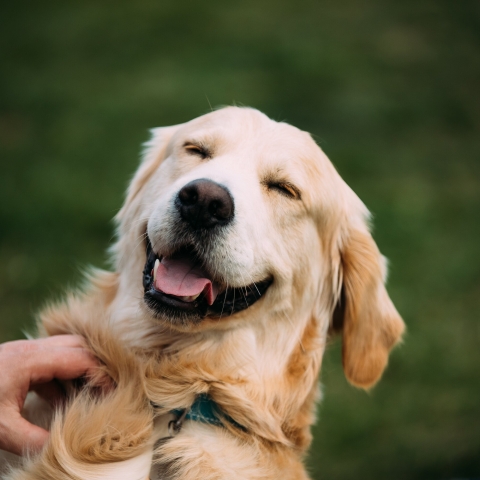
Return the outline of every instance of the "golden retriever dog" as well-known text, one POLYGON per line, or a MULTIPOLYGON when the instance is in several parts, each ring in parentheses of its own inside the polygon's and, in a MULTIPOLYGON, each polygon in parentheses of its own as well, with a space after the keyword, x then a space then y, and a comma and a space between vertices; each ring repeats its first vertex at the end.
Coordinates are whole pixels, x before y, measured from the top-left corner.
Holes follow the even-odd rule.
MULTIPOLYGON (((341 331, 343 346, 343 368, 349 383, 367 390, 377 382, 386 368, 389 352, 401 337, 405 326, 385 290, 386 264, 369 231, 369 213, 309 134, 285 123, 277 123, 255 109, 226 107, 180 125, 155 129, 117 217, 117 239, 112 248, 113 272, 94 271, 84 292, 70 295, 62 304, 45 309, 40 318, 40 335, 81 333, 116 385, 103 393, 91 383, 72 389, 71 401, 52 415, 49 440, 42 452, 7 473, 4 479, 97 479, 227 480, 309 479, 302 462, 311 441, 310 428, 315 419, 315 405, 319 397, 317 381, 329 335, 341 331)), ((32 419, 41 400, 33 397, 28 408, 32 419)))

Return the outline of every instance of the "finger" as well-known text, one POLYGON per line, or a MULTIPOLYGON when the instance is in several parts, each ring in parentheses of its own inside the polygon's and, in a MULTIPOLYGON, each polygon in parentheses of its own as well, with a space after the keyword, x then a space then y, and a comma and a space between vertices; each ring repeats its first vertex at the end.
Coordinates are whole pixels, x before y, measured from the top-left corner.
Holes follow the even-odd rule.
POLYGON ((99 362, 95 358, 88 350, 77 348, 71 348, 59 347, 51 349, 41 349, 35 353, 28 356, 27 366, 30 376, 30 383, 34 385, 49 382, 55 378, 62 380, 68 380, 92 373, 98 368, 99 362))
POLYGON ((35 453, 40 450, 48 439, 49 433, 45 430, 28 422, 28 421, 18 415, 7 424, 0 426, 0 449, 8 451, 17 455, 23 455, 27 453, 35 453))
POLYGON ((28 340, 18 340, 1 344, 0 345, 0 352, 4 355, 17 355, 22 354, 22 355, 42 349, 63 348, 81 348, 85 349, 86 347, 85 339, 78 335, 59 335, 45 338, 28 340))

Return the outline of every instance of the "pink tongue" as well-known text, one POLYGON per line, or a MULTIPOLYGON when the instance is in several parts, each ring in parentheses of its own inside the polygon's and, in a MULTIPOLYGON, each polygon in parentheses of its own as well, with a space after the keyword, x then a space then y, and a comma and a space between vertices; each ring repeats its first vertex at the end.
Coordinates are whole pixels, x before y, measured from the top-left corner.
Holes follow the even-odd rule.
POLYGON ((155 282, 155 288, 169 295, 184 297, 195 296, 203 292, 209 305, 212 305, 219 291, 210 279, 206 278, 206 273, 187 256, 184 257, 165 259, 158 265, 155 282))

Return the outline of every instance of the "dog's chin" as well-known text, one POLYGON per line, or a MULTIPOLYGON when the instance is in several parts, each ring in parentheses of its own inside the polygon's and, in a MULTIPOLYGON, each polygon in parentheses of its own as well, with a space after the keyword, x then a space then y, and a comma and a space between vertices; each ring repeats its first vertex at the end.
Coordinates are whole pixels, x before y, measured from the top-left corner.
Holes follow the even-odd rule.
MULTIPOLYGON (((143 272, 144 302, 154 318, 168 323, 174 326, 183 327, 195 324, 199 324, 205 319, 209 318, 218 320, 229 317, 250 307, 264 297, 273 280, 272 276, 268 276, 262 280, 251 284, 239 287, 228 287, 221 281, 212 278, 211 283, 216 291, 214 298, 205 291, 197 295, 188 297, 169 294, 156 287, 154 271, 155 266, 162 261, 162 257, 153 251, 150 242, 147 238, 146 261, 143 272)), ((203 263, 196 255, 193 247, 185 246, 178 250, 182 256, 192 256, 192 263, 203 263)))

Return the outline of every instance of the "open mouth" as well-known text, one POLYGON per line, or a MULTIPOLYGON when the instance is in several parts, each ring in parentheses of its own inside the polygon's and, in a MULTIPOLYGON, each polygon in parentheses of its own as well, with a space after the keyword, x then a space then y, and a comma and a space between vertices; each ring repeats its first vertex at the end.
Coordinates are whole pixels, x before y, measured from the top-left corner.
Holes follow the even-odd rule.
POLYGON ((198 322, 207 316, 219 318, 229 316, 250 307, 263 296, 272 282, 271 278, 240 287, 229 287, 216 279, 209 273, 192 247, 183 247, 167 257, 156 254, 153 250, 150 242, 147 237, 146 262, 143 272, 144 300, 156 317, 166 318, 174 323, 181 322, 198 322))

